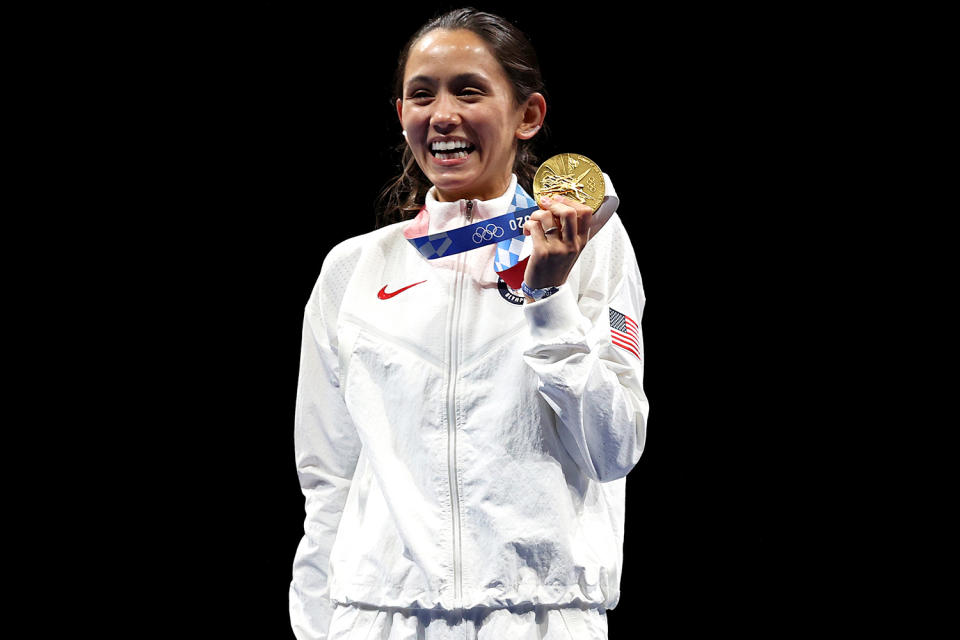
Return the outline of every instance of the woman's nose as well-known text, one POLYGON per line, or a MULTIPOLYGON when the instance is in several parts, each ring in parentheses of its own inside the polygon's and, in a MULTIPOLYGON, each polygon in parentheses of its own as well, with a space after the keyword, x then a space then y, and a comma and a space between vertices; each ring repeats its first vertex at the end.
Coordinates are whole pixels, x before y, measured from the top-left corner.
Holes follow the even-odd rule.
POLYGON ((439 96, 435 102, 434 109, 429 124, 439 132, 444 133, 449 131, 458 126, 461 121, 455 102, 448 96, 439 96))

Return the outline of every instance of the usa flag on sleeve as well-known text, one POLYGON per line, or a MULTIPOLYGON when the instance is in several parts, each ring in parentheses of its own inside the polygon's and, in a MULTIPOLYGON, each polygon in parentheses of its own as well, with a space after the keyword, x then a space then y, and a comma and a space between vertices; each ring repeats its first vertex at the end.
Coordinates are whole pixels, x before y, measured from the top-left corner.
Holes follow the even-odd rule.
POLYGON ((609 318, 611 330, 611 339, 613 344, 628 351, 640 359, 639 330, 637 323, 632 319, 622 313, 610 308, 609 313, 609 318))

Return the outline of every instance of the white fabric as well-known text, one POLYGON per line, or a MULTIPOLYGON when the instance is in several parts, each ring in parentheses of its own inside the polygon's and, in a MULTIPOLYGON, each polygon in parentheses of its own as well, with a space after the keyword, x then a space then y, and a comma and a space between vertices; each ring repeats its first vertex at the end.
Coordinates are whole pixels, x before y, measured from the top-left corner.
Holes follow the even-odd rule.
POLYGON ((507 609, 473 609, 457 612, 398 609, 363 608, 351 605, 335 606, 329 633, 330 640, 608 640, 608 630, 606 613, 595 608, 559 607, 550 608, 538 605, 529 605, 507 609))
MULTIPOLYGON (((305 533, 296 552, 290 589, 290 617, 297 639, 326 639, 334 622, 372 607, 375 620, 361 638, 407 637, 411 617, 398 611, 495 609, 486 614, 530 630, 539 624, 516 613, 516 607, 538 606, 555 629, 558 619, 582 620, 581 606, 597 615, 617 605, 622 563, 625 477, 643 453, 649 407, 642 388, 643 364, 636 356, 610 343, 609 307, 640 322, 645 299, 633 249, 617 214, 610 212, 607 224, 592 237, 559 293, 535 303, 518 306, 502 297, 492 263, 495 245, 427 262, 408 245, 401 222, 346 241, 329 252, 305 309, 295 423, 296 464, 305 500, 305 533), (377 296, 383 287, 388 294, 419 283, 385 300, 377 296)), ((432 202, 429 233, 464 225, 467 202, 432 202)), ((473 221, 504 214, 514 184, 501 199, 473 202, 473 221)), ((522 633, 501 638, 564 637, 522 633)), ((593 638, 597 625, 575 638, 593 638)), ((444 637, 433 630, 425 638, 444 637)))

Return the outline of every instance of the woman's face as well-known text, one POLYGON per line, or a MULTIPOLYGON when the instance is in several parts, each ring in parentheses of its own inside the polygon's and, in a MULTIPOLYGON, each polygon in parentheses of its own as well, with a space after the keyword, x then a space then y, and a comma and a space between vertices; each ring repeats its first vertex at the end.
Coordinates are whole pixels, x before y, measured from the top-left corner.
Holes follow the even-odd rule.
MULTIPOLYGON (((532 137, 542 120, 542 113, 531 114, 527 103, 518 106, 514 100, 513 89, 500 64, 480 37, 468 30, 434 30, 419 39, 412 48, 405 67, 402 98, 397 100, 397 112, 406 134, 406 140, 419 166, 437 189, 438 201, 453 201, 464 198, 491 199, 499 196, 509 187, 518 138, 532 137)), ((542 103, 543 97, 536 93, 534 102, 542 103)))

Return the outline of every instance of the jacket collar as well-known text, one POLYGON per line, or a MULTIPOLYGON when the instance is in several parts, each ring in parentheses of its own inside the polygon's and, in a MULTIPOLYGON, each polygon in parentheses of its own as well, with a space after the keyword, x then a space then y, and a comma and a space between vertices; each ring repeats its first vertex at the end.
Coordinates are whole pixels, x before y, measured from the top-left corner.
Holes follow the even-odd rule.
MULTIPOLYGON (((441 202, 437 200, 435 195, 436 187, 431 187, 425 198, 425 206, 429 219, 429 234, 461 227, 467 224, 464 216, 467 209, 467 200, 461 200, 453 202, 441 202)), ((475 221, 492 218, 506 213, 515 193, 518 178, 514 174, 506 191, 499 197, 489 200, 473 200, 471 220, 475 221)))

